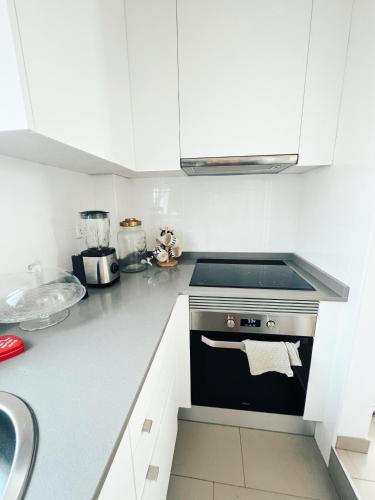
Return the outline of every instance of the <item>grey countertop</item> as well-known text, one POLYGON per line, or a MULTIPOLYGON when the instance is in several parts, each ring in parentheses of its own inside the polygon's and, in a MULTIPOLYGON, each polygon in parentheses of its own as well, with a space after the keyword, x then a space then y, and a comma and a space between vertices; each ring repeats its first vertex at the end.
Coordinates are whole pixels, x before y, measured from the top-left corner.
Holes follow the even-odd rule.
MULTIPOLYGON (((58 325, 38 332, 23 332, 16 326, 0 325, 0 334, 11 333, 23 337, 26 351, 21 355, 0 363, 0 390, 14 393, 26 401, 35 413, 39 430, 39 442, 34 469, 26 495, 26 500, 88 500, 94 497, 128 419, 178 294, 203 295, 227 295, 261 297, 266 291, 254 290, 223 289, 188 287, 195 262, 188 259, 196 256, 190 254, 176 268, 167 270, 150 268, 142 273, 121 276, 121 281, 106 289, 90 290, 90 297, 72 308, 69 318, 58 325)), ((303 292, 303 298, 315 300, 346 300, 348 289, 342 284, 291 254, 273 254, 275 258, 283 257, 317 288, 317 292, 303 292)), ((301 299, 301 293, 283 291, 284 297, 301 299)), ((281 293, 269 290, 267 296, 271 298, 281 293)))

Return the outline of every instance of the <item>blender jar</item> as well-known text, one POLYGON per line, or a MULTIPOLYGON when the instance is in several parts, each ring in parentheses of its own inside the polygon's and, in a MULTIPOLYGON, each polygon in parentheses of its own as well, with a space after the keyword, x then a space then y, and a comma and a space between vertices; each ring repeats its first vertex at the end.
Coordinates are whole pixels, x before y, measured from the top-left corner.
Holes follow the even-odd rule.
POLYGON ((134 218, 129 218, 120 222, 120 230, 118 233, 118 245, 119 265, 121 271, 129 273, 142 271, 146 268, 146 264, 141 262, 145 257, 147 248, 145 231, 141 227, 141 221, 134 218))
POLYGON ((110 225, 109 212, 101 211, 86 211, 80 212, 81 222, 81 230, 86 242, 87 249, 100 249, 109 247, 110 235, 110 225))

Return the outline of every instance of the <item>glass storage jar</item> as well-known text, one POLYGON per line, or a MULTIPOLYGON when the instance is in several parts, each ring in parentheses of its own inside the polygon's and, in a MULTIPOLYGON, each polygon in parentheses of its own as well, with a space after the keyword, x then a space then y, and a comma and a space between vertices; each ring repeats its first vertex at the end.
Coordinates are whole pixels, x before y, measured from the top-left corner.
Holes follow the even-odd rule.
POLYGON ((128 218, 120 222, 120 229, 118 233, 118 252, 120 271, 129 273, 143 271, 147 265, 141 261, 145 258, 147 249, 146 238, 146 233, 141 227, 142 222, 140 220, 133 218, 128 218))

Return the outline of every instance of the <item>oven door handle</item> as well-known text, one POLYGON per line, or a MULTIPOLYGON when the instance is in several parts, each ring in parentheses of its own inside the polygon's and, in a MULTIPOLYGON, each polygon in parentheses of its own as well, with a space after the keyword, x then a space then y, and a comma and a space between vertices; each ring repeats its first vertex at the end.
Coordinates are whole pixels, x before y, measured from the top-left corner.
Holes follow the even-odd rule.
POLYGON ((218 341, 210 339, 202 335, 201 337, 201 341, 207 345, 214 348, 236 349, 240 350, 245 351, 245 347, 242 341, 240 342, 236 342, 218 341))

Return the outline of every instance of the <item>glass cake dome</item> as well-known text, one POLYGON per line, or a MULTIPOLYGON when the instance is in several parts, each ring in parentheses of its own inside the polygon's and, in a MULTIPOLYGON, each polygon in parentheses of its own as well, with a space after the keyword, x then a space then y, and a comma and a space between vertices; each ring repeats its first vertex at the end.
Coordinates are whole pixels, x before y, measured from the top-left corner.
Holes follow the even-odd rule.
POLYGON ((39 330, 56 324, 64 320, 69 314, 69 308, 82 299, 85 294, 85 289, 74 275, 56 268, 42 268, 39 263, 30 265, 27 272, 0 275, 0 323, 20 323, 20 328, 27 331, 39 330))

